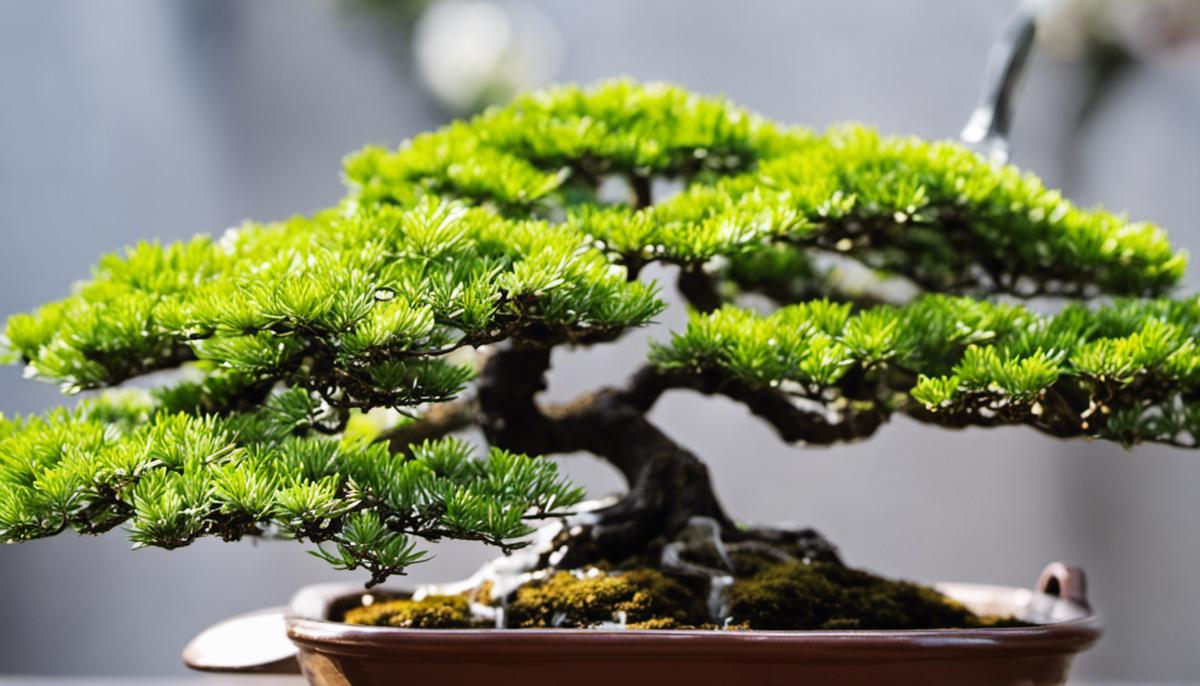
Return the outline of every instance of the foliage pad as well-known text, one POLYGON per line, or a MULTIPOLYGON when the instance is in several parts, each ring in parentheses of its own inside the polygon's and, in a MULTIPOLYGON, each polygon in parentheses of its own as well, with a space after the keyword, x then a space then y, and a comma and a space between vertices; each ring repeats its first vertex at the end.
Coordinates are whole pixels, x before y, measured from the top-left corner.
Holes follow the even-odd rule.
POLYGON ((737 383, 854 412, 909 412, 924 420, 956 426, 1026 424, 1059 436, 1089 435, 1130 443, 1152 441, 1192 446, 1200 432, 1200 352, 1194 342, 1200 333, 1200 300, 1124 300, 1093 308, 1074 304, 1051 316, 1038 315, 1022 306, 929 294, 903 306, 883 305, 855 311, 850 304, 819 300, 783 307, 768 316, 729 306, 708 314, 694 314, 686 330, 653 350, 652 359, 662 369, 692 374, 712 373, 737 383))

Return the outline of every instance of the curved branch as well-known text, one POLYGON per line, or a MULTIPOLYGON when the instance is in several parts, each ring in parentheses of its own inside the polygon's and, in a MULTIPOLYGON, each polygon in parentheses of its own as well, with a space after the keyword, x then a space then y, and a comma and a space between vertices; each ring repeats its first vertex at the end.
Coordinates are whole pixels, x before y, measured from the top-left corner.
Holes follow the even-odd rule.
POLYGON ((718 291, 716 281, 699 265, 681 266, 677 281, 677 288, 688 304, 697 311, 703 313, 711 312, 719 308, 725 302, 718 291))
POLYGON ((632 195, 632 206, 634 210, 648 207, 653 204, 651 177, 642 174, 634 173, 628 177, 632 195))
POLYGON ((825 445, 862 439, 871 436, 888 418, 890 413, 875 405, 870 411, 854 410, 843 412, 841 421, 831 421, 827 414, 798 406, 788 395, 773 388, 756 388, 712 372, 688 373, 663 372, 651 365, 646 365, 635 373, 622 393, 624 400, 644 412, 653 406, 662 394, 671 389, 688 389, 707 395, 722 395, 745 405, 751 412, 771 425, 784 442, 825 445))
POLYGON ((670 538, 696 516, 710 517, 732 531, 733 525, 716 498, 706 466, 695 455, 672 440, 648 420, 642 411, 618 390, 609 388, 590 393, 565 404, 543 407, 536 402, 536 395, 546 387, 545 373, 549 366, 550 351, 542 349, 510 348, 496 353, 485 365, 478 384, 482 426, 489 442, 502 448, 533 454, 548 454, 584 451, 603 458, 623 474, 630 490, 620 502, 599 512, 599 520, 590 535, 588 550, 577 549, 571 553, 593 558, 621 559, 659 539, 670 538))

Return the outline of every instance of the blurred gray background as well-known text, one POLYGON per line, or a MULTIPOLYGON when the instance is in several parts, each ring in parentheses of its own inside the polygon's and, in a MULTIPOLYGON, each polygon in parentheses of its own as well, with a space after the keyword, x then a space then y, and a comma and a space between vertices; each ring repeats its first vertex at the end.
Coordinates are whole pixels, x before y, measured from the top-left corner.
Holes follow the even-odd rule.
MULTIPOLYGON (((341 155, 369 142, 394 143, 444 122, 448 111, 421 85, 404 16, 370 0, 160 1, 0 0, 0 318, 65 294, 100 254, 145 238, 175 239, 222 229, 245 218, 274 219, 332 204, 342 193, 338 172, 341 155)), ((1102 443, 1063 443, 1021 429, 948 432, 897 419, 867 443, 820 450, 787 448, 737 404, 676 393, 654 410, 653 420, 709 461, 728 511, 749 521, 795 520, 816 526, 837 541, 850 562, 902 577, 1029 585, 1051 559, 1075 560, 1091 574, 1093 601, 1106 618, 1107 636, 1078 665, 1079 676, 1094 681, 1200 684, 1200 497, 1200 455, 1148 446, 1130 451, 1102 443)), ((825 2, 543 1, 504 5, 535 14, 558 31, 559 43, 538 54, 561 56, 555 79, 586 82, 617 75, 670 80, 704 92, 722 93, 774 119, 818 126, 859 119, 891 133, 954 137, 974 104, 987 50, 1014 3, 937 0, 825 2)), ((196 631, 231 614, 284 602, 300 584, 346 578, 287 543, 199 543, 184 551, 132 551, 120 532, 94 539, 69 536, 0 549, 0 674, 180 675, 179 650, 196 631)), ((1022 91, 1015 129, 1014 160, 1084 204, 1100 203, 1167 226, 1178 244, 1200 254, 1200 49, 1184 45, 1120 72, 1101 108, 1082 126, 1075 115, 1090 73, 1075 56, 1040 50, 1022 91)), ((682 315, 672 310, 660 326, 606 347, 557 356, 551 394, 559 398, 621 377, 682 315)), ((38 412, 61 401, 54 388, 23 380, 19 367, 0 368, 0 411, 38 412)), ((435 560, 412 570, 413 582, 462 577, 493 553, 472 545, 441 545, 435 560)), ((597 495, 619 488, 617 474, 587 456, 563 458, 564 467, 597 495)))

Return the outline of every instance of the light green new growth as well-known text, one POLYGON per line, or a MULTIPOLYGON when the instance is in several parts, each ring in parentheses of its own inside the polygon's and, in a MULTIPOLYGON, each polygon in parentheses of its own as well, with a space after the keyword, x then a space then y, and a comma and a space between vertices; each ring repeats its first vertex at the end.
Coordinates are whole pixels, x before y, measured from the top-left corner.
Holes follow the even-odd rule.
POLYGON ((818 132, 781 127, 728 103, 664 85, 614 81, 589 89, 566 87, 531 95, 407 142, 395 152, 370 146, 346 159, 347 198, 335 208, 277 223, 243 225, 220 236, 170 244, 144 243, 100 260, 91 279, 64 300, 9 318, 3 337, 10 359, 68 392, 106 388, 155 371, 186 366, 189 378, 144 397, 114 391, 41 417, 0 420, 0 539, 17 542, 74 529, 93 534, 125 523, 136 545, 179 547, 203 536, 281 535, 326 545, 318 553, 336 567, 368 569, 377 582, 422 558, 412 539, 461 538, 514 547, 528 531, 527 518, 562 514, 582 498, 546 461, 493 449, 485 461, 456 439, 396 444, 395 433, 353 430, 360 412, 392 407, 420 417, 462 394, 476 373, 454 353, 500 342, 529 349, 608 341, 653 319, 664 307, 656 285, 636 279, 648 263, 676 265, 683 294, 699 309, 685 330, 652 350, 651 361, 670 387, 692 387, 743 399, 791 440, 825 442, 863 437, 894 411, 948 426, 1026 424, 1057 435, 1193 444, 1198 426, 1198 301, 1156 300, 1180 280, 1186 261, 1157 227, 1098 210, 1081 209, 1013 167, 994 167, 955 143, 886 137, 858 125, 818 132), (830 277, 824 255, 845 257, 931 293, 904 305, 875 305, 830 277), (983 299, 994 296, 1130 297, 1100 307, 1069 306, 1054 317, 983 299), (769 315, 742 308, 737 299, 755 291, 782 306, 769 315), (823 406, 822 432, 802 404, 823 406), (680 192, 653 202, 671 183, 680 192))
POLYGON ((346 169, 353 205, 408 204, 425 192, 466 199, 518 216, 567 207, 568 224, 593 237, 601 247, 631 266, 654 260, 692 266, 775 242, 838 252, 908 277, 929 289, 959 292, 1084 295, 1102 292, 1127 295, 1158 294, 1176 283, 1184 271, 1186 257, 1173 251, 1160 229, 1099 210, 1082 210, 1012 166, 997 168, 956 143, 884 137, 862 126, 838 127, 824 134, 793 128, 784 129, 721 100, 702 98, 670 86, 642 86, 619 80, 588 91, 570 87, 528 96, 441 131, 419 136, 394 153, 371 147, 348 158, 346 169), (650 179, 672 177, 689 185, 686 191, 653 207, 597 206, 596 189, 610 176, 628 180, 634 189, 634 204, 644 204, 650 179))
POLYGON ((728 305, 710 314, 694 314, 686 330, 652 351, 652 361, 665 370, 696 375, 715 374, 733 387, 757 389, 819 403, 848 416, 905 412, 924 420, 955 426, 1025 424, 1058 436, 1094 436, 1126 442, 1151 441, 1195 447, 1200 431, 1200 351, 1194 342, 1200 333, 1200 300, 1125 300, 1092 309, 1072 304, 1053 316, 1039 316, 1023 307, 941 295, 925 295, 904 306, 883 305, 854 311, 850 304, 818 300, 782 307, 767 317, 728 305))
POLYGON ((132 377, 195 359, 249 384, 275 379, 311 389, 338 407, 409 406, 453 397, 470 375, 440 359, 453 350, 510 338, 542 344, 603 340, 650 319, 662 308, 653 287, 630 281, 574 231, 535 221, 509 221, 481 209, 469 209, 428 198, 406 210, 386 206, 349 212, 332 210, 271 225, 250 224, 229 231, 218 240, 202 237, 177 245, 140 244, 123 255, 102 258, 94 277, 69 298, 9 320, 5 336, 37 377, 60 382, 68 392, 117 384, 132 377))
POLYGON ((229 540, 267 533, 331 545, 317 553, 339 569, 366 568, 376 583, 424 558, 410 537, 475 539, 502 547, 531 532, 526 518, 547 516, 578 503, 583 492, 564 483, 551 462, 492 448, 487 460, 475 459, 472 447, 452 437, 411 446, 411 455, 390 453, 387 443, 314 435, 308 430, 320 420, 321 404, 302 389, 290 389, 268 399, 256 410, 217 416, 174 406, 170 398, 153 399, 129 393, 112 394, 40 417, 0 421, 0 519, 6 539, 24 540, 57 534, 70 526, 83 533, 100 533, 125 522, 136 546, 181 547, 204 535, 229 540))

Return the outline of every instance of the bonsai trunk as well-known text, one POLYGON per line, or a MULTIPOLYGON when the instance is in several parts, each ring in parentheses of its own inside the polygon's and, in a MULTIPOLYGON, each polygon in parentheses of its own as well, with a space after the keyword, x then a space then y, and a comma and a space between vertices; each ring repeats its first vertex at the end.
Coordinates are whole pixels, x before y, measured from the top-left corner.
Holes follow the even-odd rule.
POLYGON ((618 503, 598 511, 594 522, 564 533, 564 540, 556 542, 555 549, 565 548, 566 554, 557 564, 568 568, 602 560, 616 562, 653 555, 655 563, 661 547, 675 538, 695 516, 715 520, 725 540, 756 540, 771 544, 786 544, 816 558, 836 559, 835 548, 812 530, 739 529, 725 513, 714 492, 707 467, 693 453, 676 443, 647 419, 645 413, 652 402, 633 389, 605 388, 582 396, 566 404, 543 407, 535 396, 546 388, 546 375, 550 362, 550 350, 513 347, 497 352, 488 360, 479 379, 478 392, 483 429, 489 442, 501 448, 533 454, 552 454, 586 451, 606 460, 622 473, 630 489, 618 503))

